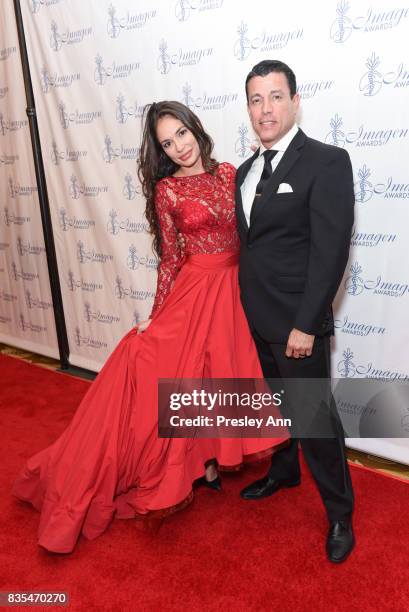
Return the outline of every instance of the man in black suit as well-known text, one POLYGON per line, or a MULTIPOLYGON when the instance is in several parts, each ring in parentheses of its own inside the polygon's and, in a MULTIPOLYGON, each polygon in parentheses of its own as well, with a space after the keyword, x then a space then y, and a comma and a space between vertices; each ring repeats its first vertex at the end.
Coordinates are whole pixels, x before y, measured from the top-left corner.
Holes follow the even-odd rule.
MULTIPOLYGON (((240 284, 243 305, 257 346, 264 376, 270 379, 324 379, 330 383, 330 336, 333 332, 332 303, 347 264, 353 219, 354 192, 351 163, 347 151, 309 138, 295 123, 300 100, 296 90, 296 79, 292 70, 283 62, 266 60, 255 66, 246 78, 246 89, 249 117, 262 145, 254 155, 240 166, 237 173, 236 210, 241 241, 240 284)), ((298 441, 317 485, 327 512, 330 525, 326 545, 328 558, 334 562, 344 561, 354 547, 354 537, 352 529, 353 491, 345 453, 344 434, 331 394, 327 412, 320 413, 320 424, 327 433, 322 437, 292 437, 289 445, 275 454, 267 476, 247 486, 240 494, 245 499, 258 499, 271 495, 281 488, 299 485, 298 441)), ((315 410, 310 396, 296 408, 295 417, 302 412, 315 410)))

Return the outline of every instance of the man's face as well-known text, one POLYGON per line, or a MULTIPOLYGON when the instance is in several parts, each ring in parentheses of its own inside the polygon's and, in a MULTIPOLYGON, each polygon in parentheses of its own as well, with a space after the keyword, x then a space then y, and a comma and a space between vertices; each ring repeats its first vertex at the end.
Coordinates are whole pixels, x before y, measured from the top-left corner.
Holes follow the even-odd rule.
POLYGON ((273 72, 263 77, 258 76, 251 78, 247 85, 248 93, 248 111, 253 128, 262 143, 266 148, 270 148, 277 142, 291 129, 295 122, 300 101, 298 93, 291 98, 288 82, 285 73, 273 72))

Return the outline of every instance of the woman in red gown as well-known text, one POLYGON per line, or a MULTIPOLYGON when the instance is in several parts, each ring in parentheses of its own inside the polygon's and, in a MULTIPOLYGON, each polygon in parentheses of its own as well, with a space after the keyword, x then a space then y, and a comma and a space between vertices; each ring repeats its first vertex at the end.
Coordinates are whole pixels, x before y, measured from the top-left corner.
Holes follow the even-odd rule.
POLYGON ((170 512, 181 507, 192 498, 192 483, 199 478, 215 487, 220 483, 214 464, 229 467, 242 465, 244 456, 270 450, 282 439, 190 439, 158 437, 157 378, 262 378, 261 368, 240 301, 237 273, 239 243, 234 212, 235 168, 226 162, 218 164, 211 158, 212 142, 196 116, 179 102, 162 102, 150 106, 146 116, 139 168, 147 204, 146 213, 154 238, 154 245, 161 258, 158 273, 157 291, 151 318, 130 331, 120 342, 87 392, 67 429, 52 445, 29 459, 14 485, 13 494, 40 510, 39 544, 50 551, 71 553, 80 534, 91 540, 105 531, 113 517, 132 518, 160 510, 170 512), (183 255, 178 240, 178 232, 184 236, 183 255))

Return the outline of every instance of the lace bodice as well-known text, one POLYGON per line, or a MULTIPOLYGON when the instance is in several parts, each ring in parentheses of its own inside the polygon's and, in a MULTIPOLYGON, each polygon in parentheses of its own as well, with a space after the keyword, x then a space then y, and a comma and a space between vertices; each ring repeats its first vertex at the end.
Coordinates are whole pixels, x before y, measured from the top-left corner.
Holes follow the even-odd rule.
POLYGON ((162 255, 158 270, 157 290, 151 316, 159 309, 170 291, 186 255, 219 253, 238 250, 239 245, 234 208, 235 169, 230 163, 220 163, 215 174, 205 173, 187 177, 167 177, 158 182, 156 187, 155 200, 161 233, 162 255), (182 233, 185 241, 183 254, 178 242, 178 232, 182 233))

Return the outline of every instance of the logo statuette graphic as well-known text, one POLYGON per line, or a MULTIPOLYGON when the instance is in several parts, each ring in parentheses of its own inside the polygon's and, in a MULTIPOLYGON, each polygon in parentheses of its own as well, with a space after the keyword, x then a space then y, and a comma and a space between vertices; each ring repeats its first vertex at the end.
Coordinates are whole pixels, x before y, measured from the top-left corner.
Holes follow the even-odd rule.
POLYGON ((351 274, 345 282, 345 288, 349 294, 354 296, 358 295, 362 293, 364 289, 364 281, 360 275, 362 272, 362 268, 356 261, 350 268, 351 274))
POLYGON ((243 22, 241 22, 237 30, 239 37, 234 46, 234 55, 238 60, 243 61, 249 57, 251 49, 251 41, 246 35, 248 31, 248 26, 243 22))
POLYGON ((108 35, 112 38, 116 38, 120 35, 121 26, 119 21, 116 16, 116 8, 111 4, 108 9, 109 18, 108 20, 107 29, 108 35))
MULTIPOLYGON (((144 27, 149 19, 156 17, 156 9, 146 11, 132 14, 128 10, 126 17, 118 18, 116 15, 117 12, 115 7, 112 3, 108 8, 108 13, 107 32, 110 38, 118 38, 122 30, 129 31, 144 27)), ((132 4, 137 4, 136 2, 132 4)))
POLYGON ((31 10, 33 14, 37 14, 41 7, 41 0, 31 0, 31 10))
POLYGON ((177 19, 181 22, 187 21, 194 11, 200 12, 208 10, 217 9, 221 8, 223 4, 224 0, 177 0, 175 6, 175 15, 177 19))
POLYGON ((182 102, 187 106, 190 108, 194 108, 195 106, 195 101, 191 95, 192 91, 192 86, 191 88, 190 84, 186 83, 182 88, 183 98, 182 102))
MULTIPOLYGON (((401 24, 403 20, 409 17, 409 7, 394 7, 385 5, 378 10, 372 6, 368 7, 364 14, 351 18, 348 14, 350 10, 350 3, 346 0, 340 0, 336 7, 336 18, 332 23, 330 29, 330 38, 335 43, 344 43, 349 39, 354 31, 366 34, 376 32, 380 33, 387 32, 401 24)), ((351 4, 356 10, 361 8, 363 3, 356 2, 351 4)))
POLYGON ((100 85, 104 85, 108 76, 110 76, 110 72, 104 68, 103 64, 103 60, 102 56, 98 53, 95 58, 95 61, 96 67, 94 71, 94 79, 96 83, 100 85))
POLYGON ((74 341, 77 347, 85 346, 96 349, 107 348, 107 343, 103 341, 87 336, 81 334, 80 328, 76 325, 74 333, 74 341))
POLYGON ((59 34, 58 27, 57 23, 53 20, 51 23, 50 45, 53 50, 56 51, 60 50, 62 46, 63 40, 62 36, 59 34))
POLYGON ((109 220, 107 224, 107 231, 112 235, 116 235, 119 233, 120 229, 120 225, 117 219, 118 215, 117 211, 113 209, 109 212, 109 220))
POLYGON ((59 218, 60 228, 64 231, 68 231, 69 229, 69 222, 67 212, 65 208, 61 207, 59 211, 59 218))
POLYGON ((169 55, 167 51, 168 46, 165 40, 162 40, 159 45, 159 49, 158 68, 161 74, 168 74, 171 68, 171 60, 169 55))
POLYGON ((44 6, 48 7, 59 3, 62 0, 28 0, 30 5, 31 11, 34 15, 38 14, 42 6, 44 6))
POLYGON ((175 11, 176 16, 179 21, 185 21, 189 18, 191 10, 197 7, 194 4, 192 0, 178 0, 176 4, 175 11))
POLYGON ((127 200, 133 200, 140 191, 140 189, 134 185, 133 179, 131 175, 127 173, 124 178, 125 183, 122 192, 124 196, 127 200))
POLYGON ((349 3, 345 0, 341 0, 338 4, 336 9, 337 17, 333 23, 330 30, 330 36, 334 43, 342 43, 346 41, 350 36, 353 30, 353 26, 351 21, 347 14, 350 8, 349 3))
MULTIPOLYGON (((409 295, 409 283, 396 281, 385 280, 380 273, 374 278, 370 279, 362 277, 363 268, 356 262, 351 265, 350 270, 351 274, 345 281, 344 285, 348 294, 354 297, 360 295, 364 292, 370 292, 374 295, 380 295, 395 298, 400 298, 409 295)), ((383 234, 387 241, 394 241, 394 234, 383 234)))
POLYGON ((243 20, 239 25, 237 31, 238 37, 233 47, 233 54, 236 59, 240 61, 246 60, 249 56, 251 52, 258 50, 264 53, 275 52, 284 48, 291 42, 303 39, 304 33, 303 29, 296 28, 291 30, 277 31, 273 32, 264 30, 257 35, 250 38, 248 34, 248 26, 243 20))
POLYGON ((366 64, 367 72, 363 76, 360 81, 359 86, 359 90, 366 96, 373 96, 377 94, 381 88, 383 83, 383 75, 376 69, 380 66, 380 61, 379 57, 372 53, 370 57, 366 61, 365 66, 366 64))
POLYGON ((342 118, 336 114, 330 121, 330 125, 331 131, 326 135, 325 142, 332 145, 337 146, 343 147, 345 143, 345 134, 342 130, 343 122, 342 118))
POLYGON ((356 373, 356 367, 352 360, 353 360, 354 354, 349 347, 343 351, 343 358, 338 364, 337 370, 341 375, 342 377, 347 378, 354 377, 356 373))
POLYGON ((112 141, 108 134, 105 138, 105 148, 103 152, 103 159, 108 163, 113 163, 114 160, 117 156, 115 151, 112 145, 112 141))
POLYGON ((141 301, 152 300, 155 296, 155 292, 147 290, 137 289, 132 288, 134 287, 125 287, 121 278, 118 274, 115 280, 114 293, 115 297, 121 300, 126 298, 124 297, 128 297, 131 299, 141 301))
POLYGON ((366 71, 359 81, 359 89, 363 94, 365 96, 371 97, 377 95, 380 91, 383 85, 389 85, 394 84, 394 88, 405 88, 409 86, 409 73, 402 62, 400 63, 396 70, 385 72, 378 70, 381 62, 379 57, 373 52, 367 59, 365 63, 366 71))
POLYGON ((372 197, 373 193, 373 187, 372 183, 368 180, 371 174, 370 170, 365 164, 358 170, 358 174, 359 180, 355 184, 355 197, 357 202, 364 203, 372 197))
POLYGON ((250 147, 251 145, 251 141, 248 135, 249 130, 247 126, 243 123, 238 128, 239 137, 236 141, 235 146, 235 152, 240 158, 244 158, 248 156, 251 151, 250 147))

